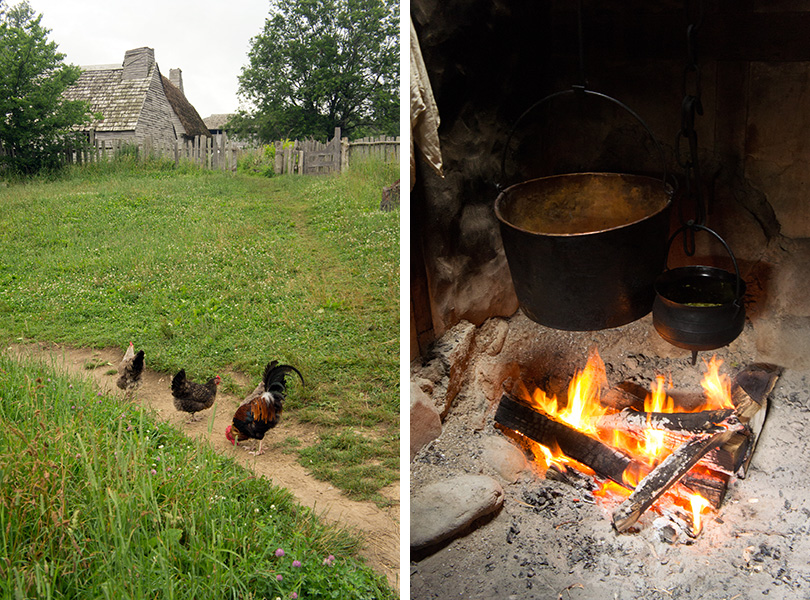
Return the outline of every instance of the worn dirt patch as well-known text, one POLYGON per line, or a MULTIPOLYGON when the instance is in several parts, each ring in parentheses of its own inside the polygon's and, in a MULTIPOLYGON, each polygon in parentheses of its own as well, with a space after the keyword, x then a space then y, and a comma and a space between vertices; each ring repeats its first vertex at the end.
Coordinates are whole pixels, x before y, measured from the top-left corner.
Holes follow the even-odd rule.
MULTIPOLYGON (((369 566, 385 575, 394 589, 399 589, 399 482, 382 490, 382 494, 393 501, 393 507, 382 510, 373 503, 352 501, 330 484, 316 479, 289 453, 269 451, 258 457, 251 455, 241 447, 234 447, 225 438, 224 431, 241 401, 239 397, 220 392, 213 408, 199 413, 197 422, 187 423, 188 414, 179 412, 174 408, 170 391, 171 375, 147 370, 143 377, 143 383, 135 395, 137 401, 154 410, 159 418, 174 425, 188 436, 210 444, 219 453, 233 457, 247 468, 290 491, 300 504, 309 507, 329 521, 337 523, 360 534, 365 541, 361 554, 369 566)), ((43 360, 80 377, 93 379, 105 393, 123 395, 115 384, 117 376, 107 372, 118 365, 124 349, 86 349, 46 343, 11 345, 8 350, 12 356, 43 360)), ((313 427, 286 419, 264 439, 265 449, 288 437, 294 437, 306 444, 315 442, 317 435, 313 427)))

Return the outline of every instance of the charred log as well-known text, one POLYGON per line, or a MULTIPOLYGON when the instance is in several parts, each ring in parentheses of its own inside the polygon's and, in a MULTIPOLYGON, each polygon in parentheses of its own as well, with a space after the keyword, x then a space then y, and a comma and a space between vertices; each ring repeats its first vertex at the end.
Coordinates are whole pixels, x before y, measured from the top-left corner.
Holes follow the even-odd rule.
POLYGON ((625 470, 633 461, 622 453, 564 424, 554 420, 536 411, 508 394, 504 394, 501 400, 495 416, 495 422, 503 426, 521 433, 527 437, 549 448, 558 447, 565 455, 586 465, 602 477, 610 479, 621 485, 625 485, 622 476, 625 470))
POLYGON ((717 509, 722 505, 728 486, 730 480, 730 476, 724 473, 713 471, 697 469, 693 469, 683 476, 680 482, 684 487, 695 493, 699 494, 708 501, 713 508, 717 509))
POLYGON ((662 430, 683 436, 691 436, 697 434, 719 433, 725 429, 720 424, 734 414, 734 409, 715 410, 689 413, 675 412, 669 413, 647 412, 638 412, 625 409, 620 412, 602 416, 596 424, 597 428, 619 430, 635 436, 643 435, 647 429, 662 430))
POLYGON ((710 450, 726 442, 737 431, 742 427, 735 415, 727 419, 727 430, 710 435, 696 436, 684 444, 667 457, 646 477, 637 486, 631 496, 614 511, 613 518, 614 527, 620 532, 626 531, 657 499, 676 483, 710 450))

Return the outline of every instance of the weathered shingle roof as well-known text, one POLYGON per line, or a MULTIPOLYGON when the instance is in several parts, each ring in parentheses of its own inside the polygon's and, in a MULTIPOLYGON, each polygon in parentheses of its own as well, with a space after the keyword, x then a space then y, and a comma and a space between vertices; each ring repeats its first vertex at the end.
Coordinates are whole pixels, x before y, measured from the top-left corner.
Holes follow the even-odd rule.
POLYGON ((193 137, 198 135, 210 137, 211 134, 200 116, 196 110, 186 98, 182 91, 167 78, 162 76, 163 87, 167 98, 174 111, 180 120, 185 130, 186 135, 193 137))
POLYGON ((150 76, 140 79, 122 80, 123 67, 98 66, 84 70, 76 83, 64 92, 64 97, 69 100, 83 100, 89 102, 93 113, 102 113, 102 119, 91 123, 89 127, 99 131, 131 131, 136 127, 151 79, 151 68, 150 76))
POLYGON ((205 124, 209 130, 214 129, 223 129, 225 125, 233 115, 229 113, 230 114, 213 114, 203 120, 205 124))

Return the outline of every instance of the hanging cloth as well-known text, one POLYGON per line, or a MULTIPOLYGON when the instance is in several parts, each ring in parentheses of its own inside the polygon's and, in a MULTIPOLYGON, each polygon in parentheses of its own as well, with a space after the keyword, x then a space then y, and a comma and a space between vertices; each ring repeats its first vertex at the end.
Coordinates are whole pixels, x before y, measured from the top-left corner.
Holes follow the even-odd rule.
POLYGON ((442 178, 443 175, 442 157, 438 132, 440 118, 414 26, 411 19, 410 26, 410 96, 411 116, 410 155, 410 189, 413 189, 415 181, 415 145, 418 146, 427 161, 442 178))

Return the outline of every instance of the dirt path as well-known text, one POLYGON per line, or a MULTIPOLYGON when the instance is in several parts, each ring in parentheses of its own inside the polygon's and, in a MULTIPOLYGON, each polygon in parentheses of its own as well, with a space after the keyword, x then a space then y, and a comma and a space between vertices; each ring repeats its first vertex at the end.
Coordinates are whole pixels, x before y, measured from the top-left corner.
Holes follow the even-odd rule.
MULTIPOLYGON (((154 409, 159 418, 174 425, 191 437, 208 441, 217 452, 234 457, 243 465, 293 493, 300 504, 312 508, 327 520, 339 523, 349 529, 359 531, 365 541, 365 546, 360 553, 371 567, 385 575, 394 589, 399 589, 399 482, 382 490, 383 494, 394 501, 394 506, 383 511, 371 502, 356 502, 348 499, 337 489, 328 483, 315 479, 297 462, 292 454, 280 453, 266 453, 256 458, 240 448, 233 447, 224 436, 224 431, 242 398, 220 393, 214 407, 200 414, 203 418, 194 423, 186 424, 187 414, 178 412, 173 405, 170 390, 171 375, 145 371, 143 383, 136 396, 143 404, 154 409), (208 432, 212 414, 214 418, 210 436, 208 432)), ((12 355, 41 359, 80 377, 94 379, 104 392, 118 394, 122 393, 115 385, 116 375, 108 375, 111 366, 117 366, 123 354, 123 349, 90 350, 51 344, 33 344, 29 345, 14 345, 9 348, 12 355), (104 366, 89 369, 85 366, 91 361, 104 366)), ((276 436, 294 436, 306 444, 316 441, 313 428, 287 420, 278 425, 276 436)), ((274 442, 273 436, 267 435, 265 446, 274 442)))

